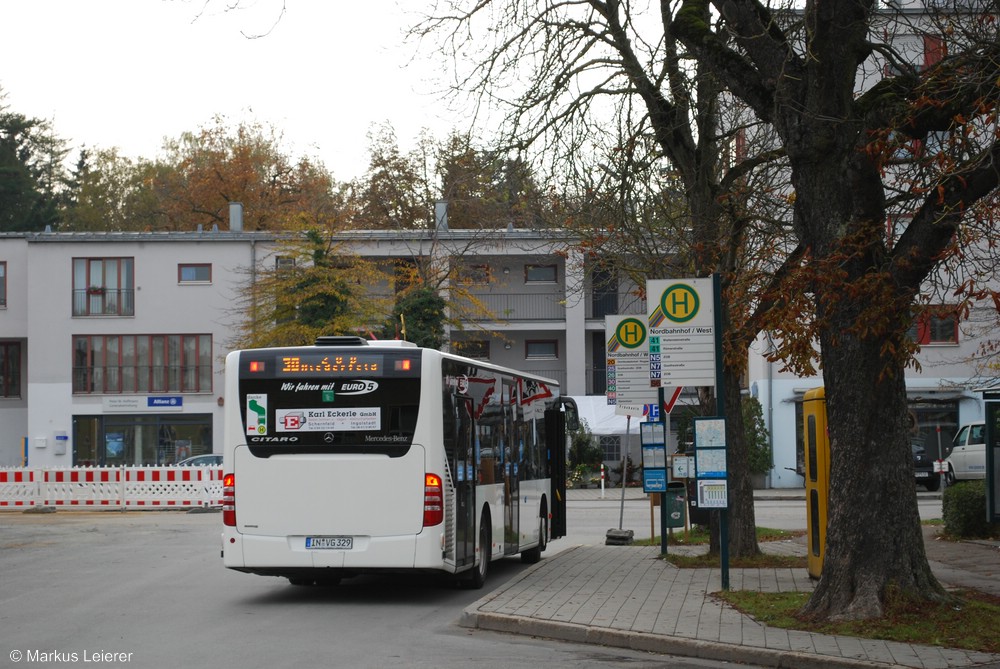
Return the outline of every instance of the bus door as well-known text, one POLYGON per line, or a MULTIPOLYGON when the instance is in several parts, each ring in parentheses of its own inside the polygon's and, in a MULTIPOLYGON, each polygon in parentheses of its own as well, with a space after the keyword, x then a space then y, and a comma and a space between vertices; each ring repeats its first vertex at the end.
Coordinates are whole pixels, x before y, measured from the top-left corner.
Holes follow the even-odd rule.
POLYGON ((551 517, 550 526, 550 538, 554 539, 566 536, 566 421, 565 414, 557 409, 545 410, 545 448, 547 455, 547 465, 550 482, 549 508, 551 517))
POLYGON ((455 561, 457 566, 470 565, 475 561, 476 524, 475 509, 475 466, 473 402, 471 397, 460 392, 446 393, 446 403, 449 399, 451 406, 445 409, 446 420, 450 418, 451 425, 446 425, 445 436, 445 445, 455 491, 455 561))
POLYGON ((512 380, 504 379, 502 391, 502 415, 501 440, 504 462, 503 467, 504 489, 504 555, 511 555, 519 552, 519 501, 520 451, 514 413, 517 407, 512 380))

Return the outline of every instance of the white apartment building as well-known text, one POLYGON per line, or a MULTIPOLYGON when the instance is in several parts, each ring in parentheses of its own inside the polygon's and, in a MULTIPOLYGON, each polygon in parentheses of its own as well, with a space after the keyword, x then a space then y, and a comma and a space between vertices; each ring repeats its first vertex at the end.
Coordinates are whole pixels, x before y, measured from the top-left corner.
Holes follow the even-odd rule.
MULTIPOLYGON (((281 259, 277 236, 269 233, 211 231, 183 233, 9 233, 0 237, 0 466, 39 467, 174 463, 188 456, 222 451, 223 364, 236 325, 243 320, 241 290, 254 276, 253 268, 273 267, 281 259)), ((605 389, 605 314, 645 314, 645 305, 628 286, 593 289, 594 280, 571 239, 547 230, 475 231, 444 229, 412 232, 362 231, 340 235, 340 240, 358 255, 379 259, 429 258, 452 269, 451 276, 476 296, 494 317, 470 320, 447 334, 463 353, 559 379, 564 394, 580 398, 602 396, 605 389)), ((984 385, 965 360, 979 344, 954 320, 931 319, 916 329, 925 346, 920 355, 921 370, 907 378, 916 437, 932 448, 949 442, 959 424, 983 419, 982 398, 972 389, 984 385)), ((774 465, 769 484, 774 487, 801 487, 801 395, 822 382, 819 378, 796 378, 766 360, 767 339, 763 337, 750 354, 746 391, 759 398, 773 439, 774 465)), ((601 439, 607 461, 617 460, 626 446, 638 462, 638 443, 624 434, 624 421, 599 399, 579 402, 589 408, 588 421, 601 439)), ((392 291, 389 280, 374 291, 392 291)), ((597 285, 615 285, 604 275, 597 285)))

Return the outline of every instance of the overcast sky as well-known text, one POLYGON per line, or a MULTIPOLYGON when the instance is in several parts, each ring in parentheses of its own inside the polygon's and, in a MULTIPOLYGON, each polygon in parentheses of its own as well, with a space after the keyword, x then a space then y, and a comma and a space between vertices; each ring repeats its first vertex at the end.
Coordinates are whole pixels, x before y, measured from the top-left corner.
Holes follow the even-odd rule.
POLYGON ((432 68, 424 52, 417 63, 410 62, 416 47, 403 42, 402 31, 414 17, 397 6, 397 0, 286 0, 287 9, 276 25, 282 0, 243 0, 243 10, 224 12, 228 0, 148 0, 22 0, 3 3, 3 34, 0 40, 0 88, 11 111, 52 121, 54 132, 75 147, 119 147, 126 156, 152 158, 159 154, 164 136, 173 138, 211 123, 216 113, 227 117, 231 127, 244 120, 272 124, 284 133, 286 153, 320 158, 340 181, 360 176, 366 167, 366 135, 374 123, 391 122, 403 148, 409 148, 423 127, 442 137, 455 123, 433 91, 432 68), (244 35, 269 32, 266 36, 248 40, 244 35))

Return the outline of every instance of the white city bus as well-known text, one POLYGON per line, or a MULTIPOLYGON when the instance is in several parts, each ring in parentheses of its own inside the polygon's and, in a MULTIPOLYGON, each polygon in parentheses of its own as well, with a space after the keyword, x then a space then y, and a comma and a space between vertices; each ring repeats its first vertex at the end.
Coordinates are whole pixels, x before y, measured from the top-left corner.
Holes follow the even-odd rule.
POLYGON ((226 360, 223 535, 224 566, 244 572, 285 577, 294 585, 329 584, 363 572, 418 570, 454 574, 472 587, 482 587, 490 560, 519 553, 526 562, 538 561, 548 540, 565 535, 565 417, 556 381, 398 341, 369 341, 356 337, 320 337, 314 346, 243 350, 230 353, 226 360))

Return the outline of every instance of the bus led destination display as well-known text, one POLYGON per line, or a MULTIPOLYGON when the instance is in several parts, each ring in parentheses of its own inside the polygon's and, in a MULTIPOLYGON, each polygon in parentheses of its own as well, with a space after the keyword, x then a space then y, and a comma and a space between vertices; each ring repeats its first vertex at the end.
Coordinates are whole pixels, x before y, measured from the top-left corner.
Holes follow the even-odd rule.
POLYGON ((279 358, 279 373, 285 374, 314 373, 333 374, 340 373, 379 372, 382 368, 382 356, 375 356, 355 354, 353 355, 306 355, 284 356, 279 358))
POLYGON ((302 346, 284 349, 260 349, 240 360, 240 372, 245 378, 272 379, 295 377, 308 377, 317 379, 343 377, 359 378, 420 377, 420 354, 413 351, 363 351, 341 352, 310 349, 302 346))

